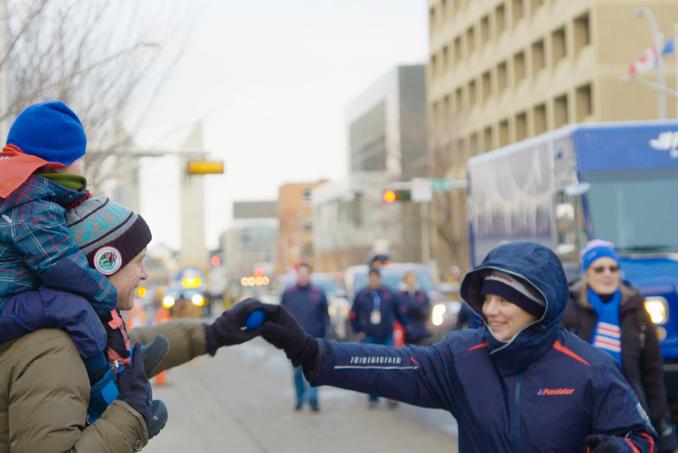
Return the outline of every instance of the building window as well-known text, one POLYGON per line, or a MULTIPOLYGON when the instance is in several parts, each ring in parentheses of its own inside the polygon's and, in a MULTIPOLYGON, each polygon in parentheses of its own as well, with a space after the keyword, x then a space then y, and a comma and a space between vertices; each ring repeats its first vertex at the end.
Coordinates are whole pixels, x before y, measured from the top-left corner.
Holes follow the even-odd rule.
POLYGON ((480 152, 480 141, 479 134, 478 132, 471 134, 470 141, 470 147, 469 151, 471 156, 476 155, 480 152))
POLYGON ((585 121, 593 114, 593 105, 591 84, 587 84, 582 86, 581 86, 576 89, 576 113, 577 118, 576 119, 578 122, 585 121))
POLYGON ((588 12, 576 18, 574 22, 574 38, 575 54, 577 55, 587 46, 591 44, 590 28, 589 19, 589 14, 588 12))
POLYGON ((431 73, 434 77, 437 76, 437 57, 436 55, 432 55, 431 57, 430 66, 431 73))
POLYGON ((561 60, 567 56, 566 36, 565 27, 561 27, 560 29, 556 30, 552 33, 551 39, 552 55, 552 62, 554 66, 561 60))
POLYGON ((544 40, 540 40, 533 43, 531 47, 532 51, 532 72, 533 76, 537 76, 546 66, 545 51, 544 40))
POLYGON ((544 4, 544 0, 529 0, 530 4, 530 8, 531 14, 533 14, 544 4))
POLYGON ((514 55, 513 61, 514 71, 514 80, 516 85, 520 83, 524 78, 525 80, 526 72, 525 54, 522 51, 514 55))
POLYGON ((436 11, 435 7, 431 7, 429 11, 429 21, 430 27, 429 34, 432 35, 435 33, 436 29, 435 19, 436 15, 436 11))
POLYGON ((461 87, 459 87, 455 92, 455 109, 458 114, 462 113, 465 109, 463 95, 463 91, 461 87))
POLYGON ((534 131, 535 135, 542 134, 547 130, 547 125, 546 106, 545 104, 541 104, 534 107, 534 131))
POLYGON ((480 32, 481 42, 481 46, 485 46, 489 43, 491 38, 490 33, 490 19, 488 14, 481 19, 480 32))
POLYGON ((507 66, 506 62, 502 62, 504 63, 499 64, 497 68, 497 89, 498 93, 502 93, 507 87, 507 66))
POLYGON ((304 189, 302 193, 303 201, 309 203, 307 202, 311 202, 311 198, 312 194, 311 189, 304 189))
POLYGON ((482 91, 483 101, 487 101, 490 97, 492 94, 492 90, 491 75, 490 71, 488 71, 482 74, 482 91))
POLYGON ((526 139, 528 134, 527 129, 527 112, 522 112, 516 116, 515 121, 515 133, 516 141, 520 141, 526 139))
POLYGON ((441 0, 440 6, 440 10, 441 22, 444 24, 446 22, 448 15, 447 1, 445 0, 441 0))
POLYGON ((559 128, 565 126, 568 122, 568 102, 567 95, 565 94, 554 99, 554 128, 559 128))
POLYGON ((467 31, 467 55, 469 59, 475 51, 475 30, 473 26, 471 26, 467 31))
POLYGON ((512 13, 514 27, 525 15, 524 3, 523 0, 512 0, 512 13))
POLYGON ((446 72, 448 68, 449 61, 448 60, 448 47, 449 46, 445 45, 442 50, 441 55, 441 71, 443 75, 447 73, 446 72))
POLYGON ((503 3, 496 7, 495 12, 496 36, 497 37, 501 36, 501 35, 506 29, 506 11, 505 6, 503 3))
POLYGON ((449 95, 445 95, 443 103, 444 108, 443 123, 445 127, 452 121, 452 111, 451 100, 449 95))
POLYGON ((492 129, 491 126, 489 126, 484 129, 483 136, 483 146, 485 151, 488 151, 494 148, 492 129))
POLYGON ((509 124, 508 119, 504 120, 499 123, 499 146, 501 147, 505 146, 509 144, 509 124))
POLYGON ((476 84, 475 80, 474 80, 469 83, 468 91, 469 95, 469 109, 471 109, 475 106, 476 100, 476 84))
POLYGON ((462 52, 461 41, 461 37, 457 36, 454 41, 455 62, 458 64, 462 61, 463 57, 462 52))

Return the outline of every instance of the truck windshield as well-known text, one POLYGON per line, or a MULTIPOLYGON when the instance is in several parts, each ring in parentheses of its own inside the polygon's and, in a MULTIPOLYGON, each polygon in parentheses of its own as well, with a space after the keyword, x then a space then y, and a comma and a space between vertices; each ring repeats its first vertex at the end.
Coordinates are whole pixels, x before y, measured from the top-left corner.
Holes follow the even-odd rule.
POLYGON ((678 251, 678 236, 670 226, 674 224, 678 207, 678 170, 657 169, 644 171, 622 172, 596 172, 582 175, 582 179, 590 182, 592 186, 587 196, 589 214, 594 237, 613 241, 621 253, 634 253, 673 252, 678 251))

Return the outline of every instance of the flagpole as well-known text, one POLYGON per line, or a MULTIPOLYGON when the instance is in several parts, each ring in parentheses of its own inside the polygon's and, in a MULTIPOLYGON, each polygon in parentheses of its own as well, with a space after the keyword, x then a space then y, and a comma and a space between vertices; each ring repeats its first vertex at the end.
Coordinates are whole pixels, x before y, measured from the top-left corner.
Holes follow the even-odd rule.
MULTIPOLYGON (((663 87, 666 87, 666 75, 663 55, 664 39, 658 28, 656 19, 652 11, 647 7, 641 7, 634 10, 634 14, 639 17, 641 16, 645 18, 650 28, 650 31, 652 35, 652 41, 655 47, 656 51, 657 64, 656 68, 657 74, 657 83, 663 87)), ((667 119, 666 108, 666 94, 661 90, 657 90, 658 96, 658 101, 659 119, 667 119)))

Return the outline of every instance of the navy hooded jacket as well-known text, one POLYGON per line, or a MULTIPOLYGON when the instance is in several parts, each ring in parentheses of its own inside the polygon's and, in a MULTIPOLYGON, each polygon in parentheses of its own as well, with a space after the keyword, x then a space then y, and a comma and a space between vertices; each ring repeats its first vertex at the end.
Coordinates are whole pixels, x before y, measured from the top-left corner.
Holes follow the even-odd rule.
POLYGON ((655 434, 640 403, 610 357, 560 327, 560 319, 568 300, 567 282, 558 257, 550 250, 537 244, 524 242, 504 245, 491 251, 480 266, 467 275, 462 286, 462 296, 478 314, 482 303, 480 292, 484 276, 492 270, 498 270, 515 276, 529 283, 543 295, 547 305, 542 318, 529 325, 508 342, 500 342, 493 337, 487 327, 452 333, 443 341, 428 347, 406 346, 399 349, 384 346, 322 341, 320 366, 307 373, 313 385, 331 385, 399 400, 415 405, 448 410, 458 421, 460 452, 571 452, 586 451, 586 437, 593 434, 605 435, 623 451, 653 452, 655 434))

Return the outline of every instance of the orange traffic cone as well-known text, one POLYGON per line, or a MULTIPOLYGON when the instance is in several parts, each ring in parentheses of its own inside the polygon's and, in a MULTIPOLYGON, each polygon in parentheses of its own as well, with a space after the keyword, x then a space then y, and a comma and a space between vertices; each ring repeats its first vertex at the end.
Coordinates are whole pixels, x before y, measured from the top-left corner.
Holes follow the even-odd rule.
MULTIPOLYGON (((156 325, 160 324, 169 320, 169 310, 163 307, 161 307, 156 310, 156 325)), ((167 385, 167 371, 162 371, 155 375, 154 381, 154 385, 158 386, 162 386, 167 385)))

